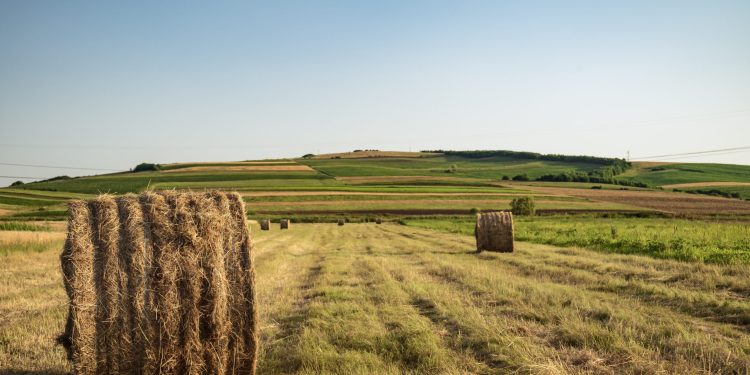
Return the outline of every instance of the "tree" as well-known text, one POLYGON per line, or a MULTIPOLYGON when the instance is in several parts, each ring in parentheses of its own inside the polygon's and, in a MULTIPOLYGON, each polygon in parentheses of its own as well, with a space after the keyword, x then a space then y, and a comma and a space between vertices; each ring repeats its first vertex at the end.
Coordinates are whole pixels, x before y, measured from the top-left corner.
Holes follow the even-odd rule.
POLYGON ((525 216, 531 216, 535 215, 535 205, 533 197, 521 197, 515 198, 511 201, 511 210, 514 215, 525 216))
POLYGON ((136 166, 133 170, 133 172, 154 171, 159 171, 163 168, 158 164, 150 163, 141 163, 136 166))

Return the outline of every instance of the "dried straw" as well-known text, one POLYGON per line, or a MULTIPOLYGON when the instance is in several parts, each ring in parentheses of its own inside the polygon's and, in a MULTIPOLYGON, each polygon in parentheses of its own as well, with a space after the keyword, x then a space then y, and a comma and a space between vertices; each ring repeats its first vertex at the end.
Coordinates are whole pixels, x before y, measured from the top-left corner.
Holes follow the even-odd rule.
POLYGON ((263 230, 270 230, 270 220, 268 219, 261 219, 260 222, 260 229, 263 230))
POLYGON ((514 234, 512 213, 508 212, 490 212, 477 214, 477 218, 475 228, 475 235, 478 252, 483 250, 501 252, 514 252, 514 234))
POLYGON ((121 197, 101 196, 90 202, 75 201, 70 203, 68 236, 61 260, 66 291, 70 301, 66 330, 59 340, 66 348, 76 374, 120 373, 125 374, 159 373, 166 374, 251 374, 255 372, 258 342, 251 239, 245 217, 244 204, 238 194, 212 193, 179 193, 172 191, 121 197))

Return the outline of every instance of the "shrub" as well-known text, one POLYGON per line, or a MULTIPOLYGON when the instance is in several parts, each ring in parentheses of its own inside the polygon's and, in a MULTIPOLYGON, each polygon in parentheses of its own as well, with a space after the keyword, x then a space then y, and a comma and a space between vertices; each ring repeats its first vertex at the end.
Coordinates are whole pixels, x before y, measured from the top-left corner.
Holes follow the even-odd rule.
POLYGON ((511 210, 514 215, 529 216, 533 216, 535 213, 535 205, 533 197, 520 197, 514 198, 511 202, 511 210))
POLYGON ((302 158, 311 158, 315 156, 314 154, 310 153, 303 155, 302 158))
POLYGON ((476 214, 482 211, 478 208, 474 207, 475 208, 471 208, 470 211, 471 214, 476 214))
POLYGON ((602 186, 600 185, 594 185, 596 186, 591 186, 591 189, 601 190, 602 188, 602 186))
POLYGON ((525 174, 521 174, 514 176, 512 180, 515 181, 529 181, 530 179, 528 175, 529 174, 523 173, 525 174))
POLYGON ((510 180, 510 177, 506 175, 503 175, 502 178, 503 181, 507 181, 510 180))
POLYGON ((24 183, 25 182, 19 180, 14 182, 9 186, 11 187, 23 185, 24 183))
POLYGON ((159 171, 163 168, 158 164, 150 163, 141 163, 136 166, 133 170, 133 172, 154 171, 159 171))

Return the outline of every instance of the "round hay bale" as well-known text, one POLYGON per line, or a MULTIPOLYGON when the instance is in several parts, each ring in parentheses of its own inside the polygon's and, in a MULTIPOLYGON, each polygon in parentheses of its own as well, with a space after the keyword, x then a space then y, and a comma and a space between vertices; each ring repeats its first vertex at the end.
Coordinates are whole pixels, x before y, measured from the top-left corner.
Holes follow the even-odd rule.
POLYGON ((343 226, 345 223, 345 219, 338 219, 338 226, 343 226))
POLYGON ((263 230, 270 230, 270 220, 268 219, 261 219, 260 222, 260 229, 263 230))
POLYGON ((58 341, 66 348, 75 374, 115 373, 120 374, 166 373, 173 374, 255 374, 258 345, 257 309, 255 303, 255 276, 251 237, 247 225, 243 200, 237 193, 186 193, 168 191, 123 197, 101 196, 90 202, 74 201, 70 203, 67 240, 61 258, 64 285, 69 298, 68 315, 64 333, 58 341))
POLYGON ((280 222, 280 229, 289 229, 290 225, 290 220, 288 219, 281 219, 280 222))
POLYGON ((512 213, 508 212, 490 212, 488 213, 481 213, 477 214, 475 229, 475 234, 477 249, 478 253, 484 250, 499 252, 514 252, 514 233, 512 213))
POLYGON ((375 224, 382 224, 382 219, 380 218, 376 218, 375 222, 377 223, 375 224))

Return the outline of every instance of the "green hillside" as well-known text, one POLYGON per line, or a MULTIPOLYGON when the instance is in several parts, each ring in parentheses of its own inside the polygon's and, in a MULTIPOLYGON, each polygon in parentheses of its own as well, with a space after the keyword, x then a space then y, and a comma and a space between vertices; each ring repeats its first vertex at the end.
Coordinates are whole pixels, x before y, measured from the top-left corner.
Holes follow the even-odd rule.
POLYGON ((414 158, 375 158, 353 159, 303 159, 298 161, 330 176, 343 177, 374 176, 429 176, 438 177, 491 179, 499 180, 504 176, 511 177, 522 174, 526 174, 533 179, 548 174, 556 174, 571 171, 583 171, 588 172, 601 168, 600 164, 580 162, 552 161, 507 157, 468 158, 459 156, 441 156, 414 158))
MULTIPOLYGON (((750 181, 750 166, 711 164, 638 164, 623 173, 616 174, 628 165, 622 160, 581 156, 547 155, 524 152, 500 151, 454 151, 423 153, 380 152, 371 150, 364 152, 343 153, 295 159, 150 165, 154 170, 56 179, 0 189, 0 216, 30 219, 62 218, 65 214, 67 200, 73 198, 89 198, 100 193, 121 194, 160 189, 190 189, 195 190, 218 189, 239 191, 245 198, 250 213, 269 216, 391 213, 401 215, 468 214, 477 210, 508 209, 512 198, 523 195, 536 196, 538 209, 550 212, 652 212, 652 208, 619 199, 580 198, 565 192, 537 192, 536 187, 614 191, 627 190, 649 190, 615 184, 643 182, 653 186, 681 183, 733 181, 739 183, 750 181), (613 184, 564 180, 570 176, 584 179, 605 178, 613 184), (521 175, 533 181, 507 181, 521 175)), ((749 186, 720 186, 721 194, 748 198, 749 186)), ((705 194, 702 188, 686 187, 683 191, 696 190, 705 194)))
POLYGON ((625 173, 619 178, 642 182, 655 186, 690 183, 707 182, 750 182, 750 166, 746 165, 719 164, 699 163, 689 163, 667 164, 650 166, 651 163, 635 163, 635 167, 625 173))

